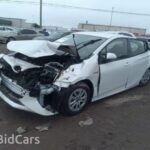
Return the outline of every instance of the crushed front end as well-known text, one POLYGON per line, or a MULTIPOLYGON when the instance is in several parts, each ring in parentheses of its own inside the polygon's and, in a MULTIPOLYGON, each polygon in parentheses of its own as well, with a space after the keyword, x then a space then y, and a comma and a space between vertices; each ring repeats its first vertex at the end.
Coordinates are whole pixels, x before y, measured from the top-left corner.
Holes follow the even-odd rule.
POLYGON ((56 69, 50 67, 50 64, 44 68, 42 67, 32 68, 22 71, 19 70, 21 66, 14 66, 14 69, 16 69, 16 73, 10 65, 6 62, 5 57, 1 60, 2 69, 1 67, 1 88, 0 97, 6 102, 10 105, 15 108, 24 110, 34 112, 41 115, 52 115, 56 113, 56 111, 49 106, 51 105, 46 105, 44 101, 44 96, 49 95, 56 90, 60 90, 58 88, 52 85, 52 83, 55 77, 60 73, 56 72, 51 73, 56 69))
MULTIPOLYGON (((57 108, 59 104, 58 100, 56 100, 56 96, 59 95, 59 90, 60 92, 61 88, 53 84, 60 76, 62 72, 64 69, 64 62, 66 66, 67 62, 64 61, 66 60, 70 60, 68 58, 64 58, 64 60, 62 60, 63 56, 58 62, 52 61, 53 59, 51 55, 49 58, 42 58, 44 57, 34 59, 32 60, 28 57, 21 54, 20 53, 18 58, 18 54, 14 54, 12 55, 3 55, 0 60, 0 73, 1 77, 0 84, 0 96, 3 100, 14 108, 23 110, 36 113, 44 116, 48 116, 53 115, 57 113, 57 108), (43 59, 44 61, 41 60, 43 59)), ((63 57, 68 57, 67 55, 63 57)), ((56 57, 55 60, 57 60, 56 57)))

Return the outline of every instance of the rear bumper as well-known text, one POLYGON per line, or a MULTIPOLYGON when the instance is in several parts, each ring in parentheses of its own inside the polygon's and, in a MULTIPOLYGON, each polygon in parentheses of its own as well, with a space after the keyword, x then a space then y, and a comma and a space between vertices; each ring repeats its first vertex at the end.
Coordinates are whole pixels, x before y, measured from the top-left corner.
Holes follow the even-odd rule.
MULTIPOLYGON (((10 97, 10 93, 9 91, 5 91, 3 88, 2 83, 3 81, 4 83, 3 78, 0 78, 0 98, 7 103, 7 104, 16 109, 22 110, 35 113, 43 116, 51 116, 56 114, 58 113, 50 110, 48 110, 46 109, 41 106, 38 100, 38 98, 34 98, 29 96, 28 92, 23 91, 23 93, 25 93, 22 97, 16 98, 16 97, 12 95, 10 97)), ((12 84, 10 87, 10 84, 9 83, 9 87, 7 85, 7 89, 8 87, 10 91, 11 90, 10 88, 12 86, 13 90, 15 91, 19 90, 18 87, 15 89, 14 89, 15 87, 13 82, 13 86, 12 84)), ((8 82, 12 82, 10 81, 8 80, 8 82)), ((10 92, 12 93, 13 93, 12 91, 10 92)))

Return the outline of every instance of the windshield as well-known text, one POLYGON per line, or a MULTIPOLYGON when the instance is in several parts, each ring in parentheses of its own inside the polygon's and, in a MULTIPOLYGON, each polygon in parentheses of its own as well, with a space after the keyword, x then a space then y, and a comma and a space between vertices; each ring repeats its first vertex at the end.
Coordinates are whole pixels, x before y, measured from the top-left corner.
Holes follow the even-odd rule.
POLYGON ((69 34, 69 32, 68 32, 58 31, 60 32, 56 32, 52 33, 49 37, 49 40, 52 41, 52 42, 57 40, 64 36, 69 34))
POLYGON ((74 34, 74 41, 73 39, 73 35, 69 35, 62 38, 56 41, 57 42, 62 43, 68 45, 75 46, 76 43, 77 50, 80 57, 80 59, 85 59, 91 56, 95 50, 99 47, 100 47, 100 45, 104 43, 107 40, 104 38, 100 38, 102 37, 88 35, 78 34, 74 34), (75 39, 75 44, 74 42, 75 39))

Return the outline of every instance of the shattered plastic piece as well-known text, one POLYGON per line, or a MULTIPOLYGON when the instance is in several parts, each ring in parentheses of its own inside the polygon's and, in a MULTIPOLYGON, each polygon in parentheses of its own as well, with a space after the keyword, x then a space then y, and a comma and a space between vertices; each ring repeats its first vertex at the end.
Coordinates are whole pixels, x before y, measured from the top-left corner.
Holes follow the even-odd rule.
POLYGON ((27 130, 25 127, 18 127, 16 130, 17 135, 18 134, 22 134, 28 131, 27 130))
POLYGON ((45 124, 44 124, 40 126, 35 127, 35 129, 39 131, 39 132, 48 131, 51 126, 51 124, 49 123, 45 124))
POLYGON ((88 117, 87 118, 85 121, 81 121, 79 122, 79 126, 84 127, 85 126, 89 126, 93 124, 94 122, 92 118, 88 117))

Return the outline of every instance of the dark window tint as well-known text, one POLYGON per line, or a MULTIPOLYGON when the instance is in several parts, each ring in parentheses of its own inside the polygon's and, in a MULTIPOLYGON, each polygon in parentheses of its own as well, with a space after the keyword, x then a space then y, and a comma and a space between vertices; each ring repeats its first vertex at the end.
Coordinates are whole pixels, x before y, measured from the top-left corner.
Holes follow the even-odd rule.
POLYGON ((125 39, 118 39, 111 42, 111 43, 107 45, 106 50, 107 48, 107 53, 112 53, 116 54, 116 55, 118 59, 125 58, 128 56, 127 40, 125 39))
POLYGON ((21 30, 20 33, 23 34, 35 34, 37 33, 33 30, 29 30, 25 29, 26 30, 21 30))
POLYGON ((131 54, 129 55, 134 56, 144 53, 146 51, 145 47, 145 43, 143 41, 137 40, 130 40, 129 42, 130 48, 130 52, 131 54))

